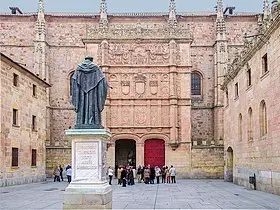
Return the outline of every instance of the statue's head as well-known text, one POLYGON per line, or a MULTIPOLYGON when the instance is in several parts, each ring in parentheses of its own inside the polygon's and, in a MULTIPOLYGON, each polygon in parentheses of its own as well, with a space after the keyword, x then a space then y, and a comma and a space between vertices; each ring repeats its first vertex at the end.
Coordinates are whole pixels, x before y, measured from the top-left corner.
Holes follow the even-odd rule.
POLYGON ((91 60, 89 61, 93 62, 93 57, 91 56, 87 56, 86 55, 85 60, 91 60))

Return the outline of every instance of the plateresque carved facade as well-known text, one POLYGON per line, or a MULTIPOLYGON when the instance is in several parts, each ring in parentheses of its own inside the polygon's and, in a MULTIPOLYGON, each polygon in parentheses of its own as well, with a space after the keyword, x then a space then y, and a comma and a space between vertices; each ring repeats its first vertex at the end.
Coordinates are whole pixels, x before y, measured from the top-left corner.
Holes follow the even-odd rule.
POLYGON ((224 119, 223 106, 224 94, 220 87, 223 84, 227 66, 243 48, 245 32, 249 35, 256 34, 259 26, 258 21, 262 21, 263 15, 247 13, 224 14, 222 0, 218 0, 217 11, 205 13, 176 13, 174 0, 170 1, 169 13, 134 13, 108 14, 105 0, 101 0, 101 9, 99 14, 86 14, 44 13, 43 1, 39 0, 38 14, 23 14, 19 15, 1 14, 1 35, 2 53, 25 65, 42 79, 51 84, 49 94, 47 114, 46 165, 47 174, 51 175, 54 166, 58 164, 67 165, 71 160, 71 144, 65 135, 65 131, 74 125, 75 112, 70 102, 70 78, 78 63, 82 61, 85 55, 92 55, 98 65, 102 67, 111 87, 103 116, 103 125, 111 131, 113 135, 107 147, 108 155, 108 164, 115 166, 129 163, 134 165, 143 164, 175 165, 179 177, 200 178, 222 178, 224 173, 224 119))

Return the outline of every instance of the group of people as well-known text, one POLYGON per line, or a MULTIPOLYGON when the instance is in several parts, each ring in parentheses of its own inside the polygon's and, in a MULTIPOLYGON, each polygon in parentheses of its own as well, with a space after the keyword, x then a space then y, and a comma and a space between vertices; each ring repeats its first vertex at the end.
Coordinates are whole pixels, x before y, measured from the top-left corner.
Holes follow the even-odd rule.
MULTIPOLYGON (((134 185, 134 179, 136 179, 137 177, 138 183, 144 182, 146 184, 154 184, 156 178, 156 183, 160 185, 160 177, 161 179, 161 183, 176 183, 176 171, 175 166, 174 168, 172 164, 170 168, 167 167, 169 166, 164 166, 161 168, 157 166, 153 167, 149 165, 145 166, 140 166, 136 169, 131 166, 122 167, 122 166, 118 167, 117 172, 118 185, 123 185, 121 186, 126 187, 126 184, 130 185, 134 185)), ((108 169, 109 182, 110 186, 112 183, 112 179, 114 171, 110 166, 108 169)))
MULTIPOLYGON (((56 166, 53 173, 54 177, 54 182, 56 182, 56 181, 60 182, 60 180, 64 181, 63 176, 63 168, 60 164, 59 166, 56 166)), ((69 184, 71 181, 72 173, 72 169, 70 165, 69 165, 64 169, 66 170, 66 174, 68 182, 69 184)))

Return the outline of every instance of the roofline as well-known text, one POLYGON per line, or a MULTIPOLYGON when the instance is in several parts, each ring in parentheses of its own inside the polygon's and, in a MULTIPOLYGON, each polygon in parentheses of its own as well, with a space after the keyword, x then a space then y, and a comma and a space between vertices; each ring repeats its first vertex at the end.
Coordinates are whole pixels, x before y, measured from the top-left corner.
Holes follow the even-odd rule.
POLYGON ((16 68, 19 68, 23 70, 23 71, 27 73, 35 79, 42 83, 43 83, 43 84, 47 89, 47 87, 51 87, 51 85, 45 81, 40 78, 32 72, 30 71, 26 68, 21 65, 5 55, 6 54, 0 53, 0 59, 2 60, 3 58, 7 60, 13 64, 16 68))
MULTIPOLYGON (((167 12, 128 12, 124 13, 108 13, 108 16, 115 17, 160 17, 167 16, 170 14, 167 12)), ((77 13, 55 12, 48 12, 44 14, 47 16, 68 17, 98 17, 101 15, 98 13, 77 13)), ((178 11, 177 16, 196 17, 211 16, 215 16, 217 12, 179 12, 178 11)), ((244 16, 255 16, 259 14, 261 14, 257 12, 239 12, 232 15, 224 15, 227 16, 234 17, 239 16, 237 17, 244 16)), ((9 16, 37 16, 36 12, 25 13, 21 14, 12 14, 7 12, 5 13, 0 13, 0 15, 9 16)))

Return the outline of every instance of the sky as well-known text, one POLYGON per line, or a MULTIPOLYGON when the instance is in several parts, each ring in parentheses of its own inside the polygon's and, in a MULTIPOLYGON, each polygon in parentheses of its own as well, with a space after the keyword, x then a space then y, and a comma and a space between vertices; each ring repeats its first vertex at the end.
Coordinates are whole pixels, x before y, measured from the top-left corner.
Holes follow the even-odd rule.
MULTIPOLYGON (((168 11, 169 5, 169 0, 107 0, 108 13, 125 12, 164 12, 168 11)), ((45 12, 88 12, 97 13, 99 12, 100 2, 102 0, 44 0, 45 8, 45 12)), ((176 8, 178 12, 210 11, 215 11, 214 7, 216 4, 217 0, 176 0, 176 8)), ((224 0, 224 6, 236 6, 236 12, 262 12, 262 4, 263 0, 224 0)), ((24 12, 36 12, 37 8, 38 0, 0 0, 0 12, 10 12, 9 7, 14 6, 18 7, 24 12)))

